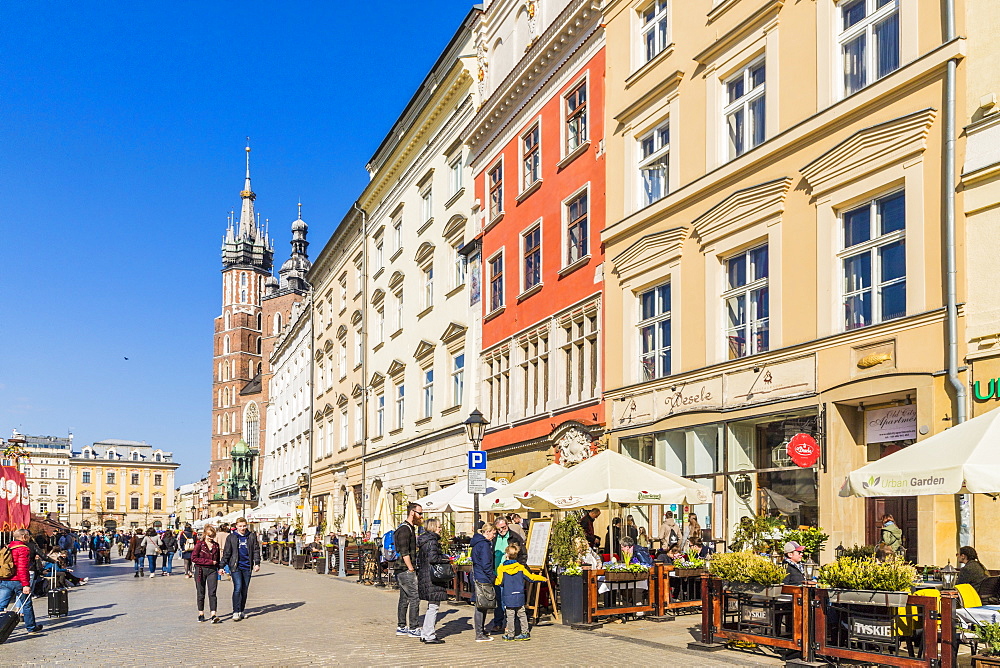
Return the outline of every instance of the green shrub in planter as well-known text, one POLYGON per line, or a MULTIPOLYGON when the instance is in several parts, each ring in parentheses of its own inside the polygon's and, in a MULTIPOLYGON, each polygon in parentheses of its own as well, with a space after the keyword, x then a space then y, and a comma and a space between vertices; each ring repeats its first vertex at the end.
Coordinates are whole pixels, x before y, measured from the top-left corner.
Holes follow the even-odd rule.
POLYGON ((819 582, 821 586, 829 588, 855 590, 870 590, 900 592, 909 592, 917 575, 915 567, 899 560, 889 560, 882 562, 872 559, 855 559, 848 557, 843 557, 822 567, 819 573, 819 582))
POLYGON ((804 529, 792 529, 784 532, 782 538, 785 542, 794 541, 798 543, 804 547, 805 556, 818 560, 821 551, 829 539, 829 535, 825 533, 819 527, 808 527, 804 529))
POLYGON ((1000 622, 990 622, 986 623, 977 623, 968 630, 977 638, 980 644, 978 652, 983 656, 996 657, 1000 657, 1000 622))
POLYGON ((769 559, 748 551, 744 552, 733 552, 716 554, 712 557, 709 568, 710 574, 721 579, 733 582, 763 585, 765 586, 781 584, 786 576, 786 570, 783 566, 775 564, 769 559))
POLYGON ((849 548, 844 548, 843 557, 854 559, 869 559, 874 558, 876 550, 875 545, 855 545, 849 548))

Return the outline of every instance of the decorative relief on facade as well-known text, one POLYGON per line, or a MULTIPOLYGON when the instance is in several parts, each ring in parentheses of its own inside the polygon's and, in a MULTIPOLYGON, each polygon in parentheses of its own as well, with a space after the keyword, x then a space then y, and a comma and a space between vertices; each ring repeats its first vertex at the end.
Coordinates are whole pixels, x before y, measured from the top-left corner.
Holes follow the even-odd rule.
POLYGON ((581 462, 597 453, 598 446, 587 433, 580 429, 573 427, 557 440, 554 446, 555 452, 554 463, 562 466, 569 467, 581 462))
POLYGON ((780 214, 784 208, 785 198, 792 182, 791 178, 785 177, 734 192, 695 220, 692 225, 694 233, 702 245, 707 244, 734 232, 780 214))
POLYGON ((857 346, 852 348, 853 375, 883 373, 896 370, 896 360, 895 339, 883 341, 857 346))
POLYGON ((649 271, 654 268, 670 262, 680 257, 682 245, 688 233, 687 228, 683 227, 678 227, 643 237, 624 251, 612 259, 612 264, 615 272, 623 282, 649 271))

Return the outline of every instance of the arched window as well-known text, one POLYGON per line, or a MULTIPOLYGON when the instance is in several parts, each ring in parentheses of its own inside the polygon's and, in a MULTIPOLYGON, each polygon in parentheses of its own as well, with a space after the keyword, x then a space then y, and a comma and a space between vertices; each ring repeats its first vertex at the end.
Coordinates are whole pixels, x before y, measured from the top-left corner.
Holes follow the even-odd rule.
POLYGON ((223 354, 227 354, 230 353, 230 339, 228 335, 227 334, 224 338, 223 345, 223 354))
POLYGON ((254 363, 251 359, 251 361, 249 361, 247 367, 248 373, 248 377, 252 378, 255 374, 254 373, 254 363))
POLYGON ((259 414, 256 403, 252 402, 247 406, 244 414, 243 435, 243 440, 247 443, 250 448, 255 449, 259 446, 259 414))
POLYGON ((158 452, 154 454, 154 461, 157 462, 161 462, 162 460, 162 454, 158 452))
POLYGON ((137 451, 133 451, 130 455, 131 460, 134 461, 139 461, 140 456, 138 452, 137 451))
POLYGON ((261 337, 257 337, 256 342, 256 348, 257 354, 261 354, 262 350, 262 339, 261 337))
POLYGON ((221 416, 217 416, 217 433, 222 433, 222 416, 220 415, 221 416))
POLYGON ((247 303, 247 290, 245 289, 241 289, 240 296, 241 303, 247 303))
POLYGON ((256 373, 259 374, 261 373, 262 369, 262 365, 259 361, 257 364, 256 373))
POLYGON ((247 275, 245 272, 241 272, 240 277, 240 286, 242 287, 246 287, 247 285, 247 275))
POLYGON ((85 448, 83 451, 83 457, 89 459, 89 458, 93 458, 93 452, 90 448, 85 448))
POLYGON ((262 314, 257 314, 256 324, 256 328, 258 331, 262 331, 262 314))
POLYGON ((228 413, 223 416, 223 424, 222 433, 229 433, 230 429, 230 418, 228 413))
POLYGON ((106 458, 110 460, 111 460, 115 459, 115 454, 116 454, 114 450, 109 448, 106 453, 106 458))
POLYGON ((231 319, 230 312, 226 311, 225 313, 224 320, 224 329, 227 330, 231 329, 231 319))
POLYGON ((282 317, 280 313, 275 313, 274 317, 273 330, 273 335, 277 336, 280 332, 282 327, 282 317))

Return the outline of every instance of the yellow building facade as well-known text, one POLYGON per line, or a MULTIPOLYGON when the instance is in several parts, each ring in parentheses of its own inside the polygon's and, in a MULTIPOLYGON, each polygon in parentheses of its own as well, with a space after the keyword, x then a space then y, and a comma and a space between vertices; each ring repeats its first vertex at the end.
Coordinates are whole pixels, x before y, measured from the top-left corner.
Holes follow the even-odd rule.
MULTIPOLYGON (((920 563, 943 563, 953 555, 971 520, 952 497, 841 498, 838 493, 848 472, 955 424, 957 386, 968 389, 963 281, 949 306, 945 285, 948 251, 944 173, 950 145, 959 167, 964 157, 964 139, 948 144, 948 67, 960 101, 965 94, 965 52, 963 2, 953 31, 943 21, 937 0, 821 0, 809 3, 737 0, 682 2, 613 0, 605 5, 607 40, 607 179, 605 381, 611 447, 711 487, 712 503, 689 508, 719 541, 728 541, 744 516, 782 516, 789 525, 819 525, 832 536, 826 548, 878 542, 880 516, 891 513, 904 530, 907 557, 920 563), (788 442, 800 434, 816 441, 822 453, 814 466, 799 467, 788 454, 788 442), (962 364, 949 366, 949 344, 954 344, 962 364)), ((957 192, 953 227, 960 251, 966 235, 961 192, 957 192)), ((965 276, 965 256, 956 250, 957 276, 965 276)), ((957 104, 957 126, 967 122, 965 105, 957 104)), ((654 534, 660 522, 646 517, 654 534)))

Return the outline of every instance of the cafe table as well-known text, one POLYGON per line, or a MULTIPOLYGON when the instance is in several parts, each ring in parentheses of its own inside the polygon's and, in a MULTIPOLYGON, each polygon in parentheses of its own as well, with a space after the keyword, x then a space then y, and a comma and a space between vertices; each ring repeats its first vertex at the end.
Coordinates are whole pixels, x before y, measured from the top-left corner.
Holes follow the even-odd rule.
POLYGON ((913 590, 926 589, 931 589, 944 590, 946 586, 944 582, 940 580, 916 580, 913 585, 913 590))
POLYGON ((955 613, 956 618, 963 626, 968 627, 975 624, 993 622, 1000 622, 1000 605, 986 605, 982 606, 969 608, 956 608, 955 613))

